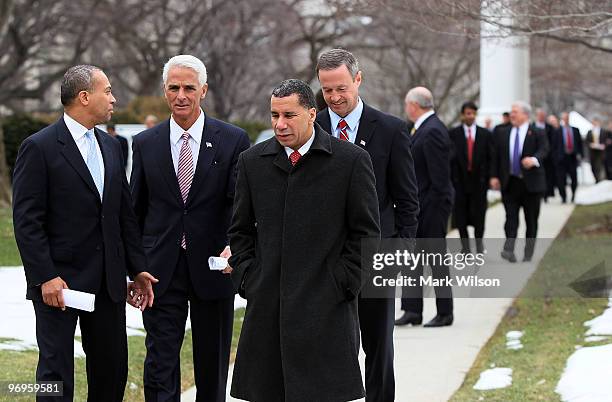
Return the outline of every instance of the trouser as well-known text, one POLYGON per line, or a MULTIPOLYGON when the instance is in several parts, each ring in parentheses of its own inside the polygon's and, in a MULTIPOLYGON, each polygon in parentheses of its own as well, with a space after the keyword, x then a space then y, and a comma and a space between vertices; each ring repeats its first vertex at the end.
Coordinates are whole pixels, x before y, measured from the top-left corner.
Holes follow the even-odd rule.
POLYGON ((527 191, 524 180, 511 175, 506 191, 502 192, 502 200, 506 214, 506 221, 504 227, 506 238, 504 250, 513 252, 518 230, 520 209, 523 208, 526 224, 526 234, 525 257, 530 257, 533 255, 537 234, 539 213, 542 195, 539 193, 531 193, 527 191))

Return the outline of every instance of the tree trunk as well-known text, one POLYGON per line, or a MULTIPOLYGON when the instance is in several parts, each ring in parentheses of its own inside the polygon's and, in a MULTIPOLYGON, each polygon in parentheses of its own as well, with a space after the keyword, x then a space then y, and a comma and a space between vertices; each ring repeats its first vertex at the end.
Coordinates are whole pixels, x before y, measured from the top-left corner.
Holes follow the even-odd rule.
POLYGON ((12 198, 11 189, 11 183, 9 179, 9 171, 6 160, 4 141, 4 136, 2 126, 0 123, 0 208, 5 208, 10 206, 12 198))

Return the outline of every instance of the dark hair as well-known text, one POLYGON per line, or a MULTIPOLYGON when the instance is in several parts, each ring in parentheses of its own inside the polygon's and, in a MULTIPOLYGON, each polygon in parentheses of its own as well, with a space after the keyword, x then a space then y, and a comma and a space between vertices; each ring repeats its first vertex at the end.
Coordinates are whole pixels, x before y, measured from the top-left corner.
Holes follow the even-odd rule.
POLYGON ((299 103, 303 107, 307 109, 316 108, 316 104, 315 97, 311 88, 304 82, 298 79, 288 79, 283 81, 276 87, 272 90, 272 96, 275 97, 281 98, 297 94, 299 103))
POLYGON ((321 54, 318 60, 316 68, 316 72, 318 76, 319 70, 330 70, 335 69, 345 64, 353 79, 359 71, 359 66, 358 62, 352 53, 344 49, 336 48, 337 49, 332 49, 321 54))
POLYGON ((65 73, 61 84, 60 95, 62 105, 67 106, 76 98, 81 91, 92 91, 94 86, 93 79, 93 73, 96 71, 101 71, 99 68, 91 65, 79 65, 69 68, 65 73))
POLYGON ((470 109, 476 111, 478 111, 478 109, 477 105, 473 102, 472 101, 468 101, 464 103, 463 104, 461 107, 461 113, 463 114, 465 111, 465 109, 470 109))
POLYGON ((504 111, 503 116, 509 118, 510 117, 510 113, 509 112, 505 112, 504 111))
POLYGON ((109 129, 113 129, 114 130, 116 126, 115 127, 115 123, 111 122, 108 122, 106 126, 108 130, 109 129))

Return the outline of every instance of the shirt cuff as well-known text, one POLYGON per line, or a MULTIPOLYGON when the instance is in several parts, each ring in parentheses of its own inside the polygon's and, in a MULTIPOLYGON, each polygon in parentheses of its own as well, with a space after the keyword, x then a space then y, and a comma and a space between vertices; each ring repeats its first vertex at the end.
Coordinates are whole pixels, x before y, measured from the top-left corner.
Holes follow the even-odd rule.
POLYGON ((535 157, 531 157, 532 160, 536 167, 540 167, 540 164, 537 158, 535 157))

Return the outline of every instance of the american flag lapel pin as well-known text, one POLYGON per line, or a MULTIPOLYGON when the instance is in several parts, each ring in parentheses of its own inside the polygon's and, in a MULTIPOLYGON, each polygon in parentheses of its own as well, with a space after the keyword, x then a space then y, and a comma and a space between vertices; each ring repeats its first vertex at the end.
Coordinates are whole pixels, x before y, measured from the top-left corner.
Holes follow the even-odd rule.
POLYGON ((212 148, 212 143, 208 142, 206 142, 206 147, 208 148, 212 148))
POLYGON ((366 144, 367 143, 363 140, 360 140, 360 144, 361 146, 365 146, 366 144))

